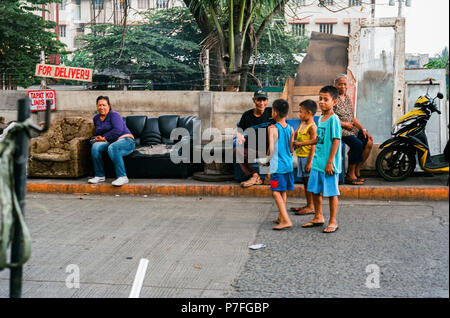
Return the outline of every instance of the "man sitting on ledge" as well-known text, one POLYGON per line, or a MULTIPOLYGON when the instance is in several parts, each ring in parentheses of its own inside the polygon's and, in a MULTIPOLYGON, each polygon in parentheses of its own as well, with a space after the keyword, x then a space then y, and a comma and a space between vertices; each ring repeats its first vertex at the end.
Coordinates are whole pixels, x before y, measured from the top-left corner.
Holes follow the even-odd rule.
POLYGON ((240 169, 248 180, 241 182, 241 187, 249 187, 253 185, 258 185, 263 183, 259 175, 255 170, 253 166, 249 161, 249 156, 252 158, 258 158, 257 153, 264 153, 265 155, 267 149, 258 149, 259 142, 258 137, 259 135, 264 136, 265 140, 260 142, 267 147, 267 127, 272 121, 272 107, 267 107, 268 101, 268 93, 263 89, 259 89, 254 93, 253 102, 255 104, 254 108, 244 112, 237 126, 236 138, 237 146, 233 149, 234 156, 237 160, 240 169), (242 134, 246 129, 255 126, 260 126, 262 127, 257 129, 264 129, 264 134, 259 134, 256 130, 256 142, 251 142, 242 134), (243 163, 240 159, 243 158, 243 163))

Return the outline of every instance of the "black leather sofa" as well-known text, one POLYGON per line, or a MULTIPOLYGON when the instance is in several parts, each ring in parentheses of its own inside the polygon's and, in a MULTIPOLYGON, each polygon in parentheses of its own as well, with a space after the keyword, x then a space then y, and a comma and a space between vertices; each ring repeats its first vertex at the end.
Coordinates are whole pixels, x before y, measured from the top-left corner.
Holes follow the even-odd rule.
MULTIPOLYGON (((136 147, 133 153, 124 157, 125 166, 128 178, 186 178, 190 176, 195 172, 203 169, 201 163, 193 163, 192 157, 193 151, 193 134, 196 129, 200 129, 200 119, 195 116, 180 117, 177 115, 163 115, 157 118, 143 115, 131 115, 123 118, 127 126, 135 138, 136 143, 136 147), (171 159, 169 153, 159 154, 149 154, 144 151, 158 145, 165 145, 169 148, 177 148, 181 156, 181 146, 189 147, 190 151, 190 155, 189 162, 174 163, 171 159), (171 131, 176 128, 184 128, 189 132, 189 136, 180 137, 176 140, 170 139, 171 131)), ((105 172, 107 177, 115 178, 114 168, 108 155, 106 153, 105 160, 105 172)))

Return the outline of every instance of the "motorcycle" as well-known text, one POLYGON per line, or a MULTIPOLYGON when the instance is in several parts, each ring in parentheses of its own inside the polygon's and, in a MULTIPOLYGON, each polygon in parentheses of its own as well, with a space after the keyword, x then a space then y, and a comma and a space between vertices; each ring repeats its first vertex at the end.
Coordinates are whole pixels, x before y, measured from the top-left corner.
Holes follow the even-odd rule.
MULTIPOLYGON (((383 149, 378 155, 376 159, 376 170, 386 181, 400 181, 405 179, 412 174, 416 166, 416 154, 418 159, 420 167, 425 171, 435 173, 442 173, 449 172, 449 162, 444 153, 431 156, 430 153, 425 128, 429 119, 434 112, 441 114, 435 102, 436 98, 443 99, 443 94, 439 92, 433 99, 428 95, 429 87, 426 94, 419 97, 415 102, 414 109, 403 116, 393 125, 391 133, 392 137, 381 144, 378 148, 383 149)), ((430 86, 433 81, 430 80, 430 86)))

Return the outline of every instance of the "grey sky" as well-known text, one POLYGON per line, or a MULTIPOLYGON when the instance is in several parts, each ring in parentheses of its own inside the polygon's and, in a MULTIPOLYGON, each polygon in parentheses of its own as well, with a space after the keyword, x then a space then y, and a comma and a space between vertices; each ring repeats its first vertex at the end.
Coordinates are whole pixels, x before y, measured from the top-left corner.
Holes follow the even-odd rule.
MULTIPOLYGON (((406 53, 427 53, 431 56, 440 53, 445 46, 449 46, 449 0, 411 0, 412 6, 406 8, 403 4, 402 16, 406 18, 406 53)), ((398 2, 396 1, 396 7, 388 6, 389 0, 376 0, 377 5, 375 13, 376 17, 388 17, 397 16, 398 12, 398 2)))

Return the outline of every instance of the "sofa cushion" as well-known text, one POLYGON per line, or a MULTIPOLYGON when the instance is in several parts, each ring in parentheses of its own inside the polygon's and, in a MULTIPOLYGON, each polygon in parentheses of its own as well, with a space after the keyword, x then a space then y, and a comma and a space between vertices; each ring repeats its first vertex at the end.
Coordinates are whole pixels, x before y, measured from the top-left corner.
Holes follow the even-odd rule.
POLYGON ((126 125, 135 138, 136 143, 138 146, 141 142, 140 139, 146 123, 147 117, 142 115, 131 115, 126 117, 126 125))
POLYGON ((159 122, 159 129, 161 133, 162 143, 171 144, 175 143, 174 142, 174 141, 170 139, 170 135, 173 129, 177 128, 179 116, 177 115, 163 115, 158 118, 159 122))
POLYGON ((59 149, 53 149, 53 151, 49 151, 45 153, 37 153, 30 156, 30 159, 33 160, 47 161, 56 162, 63 162, 68 161, 71 159, 70 155, 70 151, 67 151, 59 149))
POLYGON ((178 121, 178 127, 181 127, 186 128, 191 136, 193 135, 193 129, 194 119, 198 117, 195 116, 187 116, 183 117, 180 117, 178 121))
POLYGON ((140 137, 141 139, 141 145, 147 145, 145 146, 151 145, 162 144, 161 133, 159 129, 159 123, 158 118, 147 118, 146 124, 140 137))

